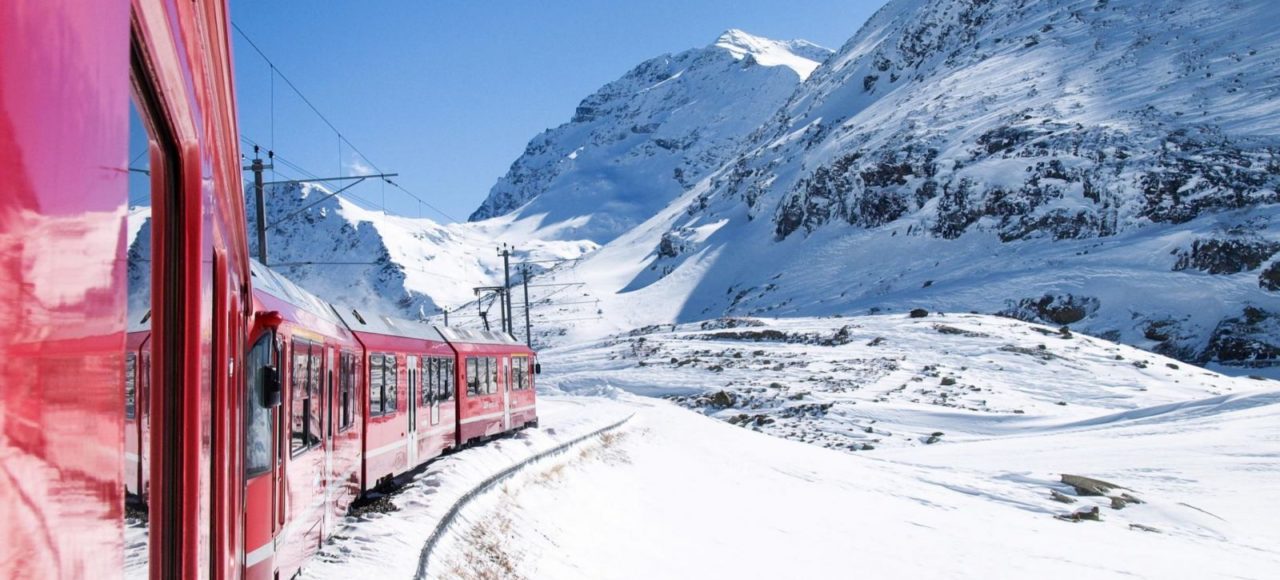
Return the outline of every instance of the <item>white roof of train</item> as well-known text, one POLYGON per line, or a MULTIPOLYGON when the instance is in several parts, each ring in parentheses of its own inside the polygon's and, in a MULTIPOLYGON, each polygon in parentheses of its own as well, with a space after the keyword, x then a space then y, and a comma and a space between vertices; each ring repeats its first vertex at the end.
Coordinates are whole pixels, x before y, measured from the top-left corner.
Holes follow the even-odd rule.
POLYGON ((523 343, 504 333, 499 332, 457 328, 453 327, 437 327, 438 331, 450 342, 478 344, 519 345, 523 345, 523 343))
POLYGON ((422 322, 391 317, 374 313, 366 313, 335 304, 334 307, 348 326, 353 331, 414 338, 439 342, 444 342, 445 338, 432 326, 422 322))

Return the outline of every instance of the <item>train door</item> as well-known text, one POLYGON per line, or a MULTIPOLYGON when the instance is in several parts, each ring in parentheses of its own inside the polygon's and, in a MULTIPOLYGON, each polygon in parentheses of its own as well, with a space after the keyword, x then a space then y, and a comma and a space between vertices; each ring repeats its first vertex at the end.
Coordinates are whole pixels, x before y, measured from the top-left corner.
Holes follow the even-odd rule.
POLYGON ((503 394, 503 430, 511 430, 511 386, 510 382, 511 370, 511 362, 510 357, 504 356, 499 358, 502 362, 502 375, 499 379, 499 384, 503 394))
POLYGON ((417 426, 418 390, 419 358, 410 354, 407 358, 407 376, 408 380, 406 414, 408 423, 407 428, 408 462, 408 469, 412 469, 418 463, 417 456, 418 447, 417 442, 417 426))
POLYGON ((283 500, 277 492, 280 442, 277 411, 279 407, 271 398, 266 380, 268 367, 278 369, 279 355, 271 331, 261 335, 249 351, 245 361, 245 428, 244 439, 245 491, 243 519, 244 532, 243 541, 245 578, 271 578, 274 566, 275 536, 279 529, 277 515, 283 500))
POLYGON ((323 470, 321 476, 324 493, 324 498, 321 537, 333 530, 333 470, 335 449, 334 448, 334 416, 336 404, 335 389, 335 355, 334 350, 331 346, 326 349, 325 379, 326 383, 322 388, 325 403, 322 407, 323 411, 322 421, 324 454, 323 470))

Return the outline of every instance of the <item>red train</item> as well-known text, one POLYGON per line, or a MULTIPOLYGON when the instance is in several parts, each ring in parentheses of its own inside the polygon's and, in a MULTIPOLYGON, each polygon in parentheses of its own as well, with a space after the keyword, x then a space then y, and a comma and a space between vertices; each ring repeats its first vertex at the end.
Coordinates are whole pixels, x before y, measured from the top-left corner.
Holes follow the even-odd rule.
POLYGON ((0 577, 119 577, 124 573, 126 535, 145 546, 145 559, 129 558, 152 578, 287 578, 313 553, 357 494, 450 449, 537 422, 532 376, 537 367, 532 351, 501 335, 438 329, 334 307, 249 260, 232 80, 228 14, 224 0, 15 0, 0 3, 0 59, 0 171, 5 177, 0 212, 0 377, 0 577), (151 216, 147 246, 137 249, 125 215, 144 196, 151 216), (124 525, 126 495, 145 503, 148 525, 142 535, 124 525), (129 310, 135 280, 146 280, 146 313, 129 310))

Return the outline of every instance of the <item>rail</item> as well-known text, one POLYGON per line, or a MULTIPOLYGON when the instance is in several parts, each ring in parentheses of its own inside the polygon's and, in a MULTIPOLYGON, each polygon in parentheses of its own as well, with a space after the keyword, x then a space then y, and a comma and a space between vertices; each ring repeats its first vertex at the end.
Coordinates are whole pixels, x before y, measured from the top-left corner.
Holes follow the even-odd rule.
POLYGON ((457 519, 464 508, 478 497, 532 464, 561 453, 585 441, 621 427, 632 419, 636 414, 632 414, 621 420, 563 443, 552 448, 529 457, 489 477, 458 498, 446 513, 438 522, 421 550, 415 579, 423 580, 427 578, 428 563, 435 548, 457 519))

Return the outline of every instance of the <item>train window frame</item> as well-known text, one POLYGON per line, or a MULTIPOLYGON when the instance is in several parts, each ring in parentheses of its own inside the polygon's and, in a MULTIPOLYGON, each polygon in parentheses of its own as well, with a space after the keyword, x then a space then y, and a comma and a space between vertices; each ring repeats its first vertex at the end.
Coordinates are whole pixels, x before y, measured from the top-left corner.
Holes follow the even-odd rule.
POLYGON ((290 457, 296 457, 319 446, 321 442, 320 437, 312 432, 312 420, 313 416, 318 420, 314 398, 319 388, 313 379, 319 378, 312 366, 318 357, 313 354, 317 345, 305 339, 293 338, 290 360, 290 457), (299 380, 303 381, 302 392, 307 396, 301 397, 302 422, 301 427, 301 445, 296 444, 299 433, 294 431, 294 416, 297 410, 295 406, 299 403, 299 380), (298 366, 300 355, 306 363, 306 368, 300 370, 298 366))
POLYGON ((486 357, 487 361, 487 369, 486 382, 488 389, 488 394, 492 395, 499 392, 499 365, 497 357, 486 357))
POLYGON ((446 385, 448 395, 446 400, 451 401, 455 400, 458 394, 456 377, 457 359, 453 357, 446 357, 446 371, 445 369, 446 385))
POLYGON ((338 433, 342 433, 352 428, 355 424, 355 406, 357 374, 356 354, 347 351, 340 351, 339 356, 339 422, 338 433))
POLYGON ((385 355, 381 353, 371 353, 369 356, 368 366, 369 384, 369 398, 367 407, 371 418, 383 416, 382 398, 385 379, 384 361, 385 355), (375 384, 374 375, 375 369, 378 374, 378 379, 375 384))
POLYGON ((307 434, 311 448, 323 445, 325 407, 323 394, 325 381, 324 354, 325 347, 320 343, 311 343, 309 357, 310 371, 308 377, 308 427, 307 434))
POLYGON ((526 355, 513 355, 511 358, 511 372, 512 376, 510 382, 512 386, 512 390, 522 391, 527 390, 528 386, 529 363, 528 362, 529 357, 526 355))
POLYGON ((422 358, 422 382, 424 382, 426 388, 422 389, 422 401, 421 405, 426 405, 430 406, 435 400, 435 395, 436 383, 440 383, 439 368, 439 358, 432 356, 422 358))
POLYGON ((245 372, 245 412, 243 441, 244 445, 244 466, 245 480, 270 472, 274 463, 274 455, 275 446, 271 443, 275 433, 272 427, 273 410, 262 405, 263 397, 261 380, 262 376, 261 368, 271 365, 278 351, 272 337, 272 333, 267 332, 260 336, 247 351, 245 359, 249 372, 245 372), (265 433, 267 455, 265 464, 256 470, 250 462, 251 455, 250 450, 255 438, 251 418, 255 415, 250 411, 256 407, 263 414, 258 416, 266 418, 266 430, 257 434, 265 433), (260 365, 256 365, 254 352, 263 346, 267 346, 265 361, 260 365), (258 390, 254 390, 250 381, 258 381, 258 390))
POLYGON ((468 397, 475 395, 479 395, 479 388, 478 357, 467 356, 464 362, 464 378, 466 382, 466 393, 468 397))
POLYGON ((396 353, 377 352, 369 354, 369 389, 370 397, 368 406, 370 418, 390 417, 397 414, 397 404, 398 378, 396 374, 398 365, 396 353), (373 377, 376 368, 380 380, 376 385, 373 377), (376 402, 374 397, 375 393, 377 397, 376 402), (373 361, 377 358, 378 362, 373 361))
POLYGON ((383 408, 384 416, 393 416, 397 414, 398 408, 398 370, 399 362, 397 353, 390 353, 384 359, 384 369, 388 370, 384 374, 383 408))
POLYGON ((137 354, 133 352, 127 352, 125 359, 125 419, 131 421, 137 419, 139 371, 139 362, 137 354))

